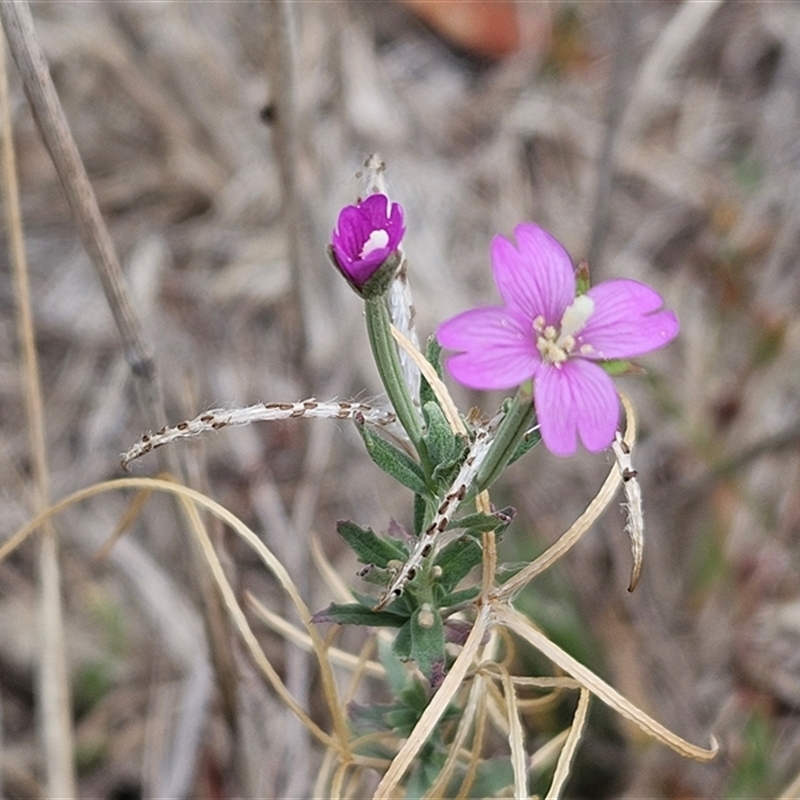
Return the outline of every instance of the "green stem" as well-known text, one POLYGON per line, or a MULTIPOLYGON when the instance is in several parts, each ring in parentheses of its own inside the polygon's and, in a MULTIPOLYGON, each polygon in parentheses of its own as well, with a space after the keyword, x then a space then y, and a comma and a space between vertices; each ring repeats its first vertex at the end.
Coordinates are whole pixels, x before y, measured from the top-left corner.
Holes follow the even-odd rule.
POLYGON ((532 383, 528 381, 520 386, 507 413, 501 422, 486 458, 476 477, 475 485, 479 492, 484 490, 496 480, 514 454, 519 444, 535 417, 535 413, 532 398, 532 383))
POLYGON ((384 298, 382 296, 365 299, 367 330, 369 339, 375 361, 386 392, 401 424, 420 457, 421 462, 426 459, 423 437, 422 421, 420 413, 414 404, 404 380, 396 347, 391 332, 391 322, 384 298))

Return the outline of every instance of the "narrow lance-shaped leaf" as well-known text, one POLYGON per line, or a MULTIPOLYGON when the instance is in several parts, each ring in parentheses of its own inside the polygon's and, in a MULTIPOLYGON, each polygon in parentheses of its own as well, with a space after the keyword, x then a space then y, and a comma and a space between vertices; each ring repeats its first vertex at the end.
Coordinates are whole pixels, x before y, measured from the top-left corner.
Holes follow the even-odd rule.
POLYGON ((374 612, 359 603, 345 604, 334 604, 313 614, 312 621, 317 624, 332 622, 340 624, 361 625, 379 627, 401 627, 407 622, 407 618, 387 611, 374 612))
POLYGON ((381 568, 386 568, 392 560, 404 561, 408 554, 406 548, 398 542, 378 537, 370 528, 363 528, 348 519, 337 522, 337 531, 352 549, 360 562, 368 565, 372 564, 381 568))
POLYGON ((452 527, 457 527, 465 529, 468 534, 475 536, 485 532, 494 531, 508 527, 516 516, 516 510, 512 507, 507 507, 488 514, 478 512, 464 516, 455 520, 452 527))
POLYGON ((439 465, 449 464, 456 448, 456 438, 440 407, 437 402, 429 401, 424 404, 422 409, 426 425, 426 430, 424 438, 432 464, 439 465))
POLYGON ((359 415, 354 415, 354 421, 369 454, 373 461, 383 470, 415 493, 424 495, 428 493, 424 474, 420 466, 405 453, 369 429, 366 425, 363 417, 359 415))
POLYGON ((474 568, 482 562, 482 549, 475 539, 463 536, 448 544, 438 555, 435 564, 440 567, 442 572, 439 582, 443 587, 449 591, 455 588, 460 581, 474 568))
MULTIPOLYGON (((442 352, 442 348, 435 336, 430 336, 427 342, 425 355, 426 359, 434 368, 438 376, 442 378, 443 373, 441 356, 442 352)), ((437 402, 435 394, 427 381, 423 376, 421 380, 420 391, 420 402, 422 406, 429 402, 437 402)))

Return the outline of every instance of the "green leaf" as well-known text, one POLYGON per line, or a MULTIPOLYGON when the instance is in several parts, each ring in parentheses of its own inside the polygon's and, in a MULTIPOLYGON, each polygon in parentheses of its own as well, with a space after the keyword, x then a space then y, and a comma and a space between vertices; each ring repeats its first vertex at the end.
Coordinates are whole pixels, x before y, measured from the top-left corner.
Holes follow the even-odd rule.
POLYGON ((383 587, 385 587, 393 580, 397 573, 396 569, 378 567, 373 564, 369 564, 356 573, 364 582, 383 587))
MULTIPOLYGON (((405 593, 394 600, 383 610, 406 619, 410 616, 415 606, 411 607, 409 593, 405 593)), ((350 592, 359 603, 367 609, 371 611, 374 606, 377 602, 376 598, 358 592, 351 588, 350 592)))
POLYGON ((452 527, 465 529, 468 535, 475 536, 485 532, 494 531, 508 526, 513 520, 516 514, 515 508, 507 507, 488 514, 478 512, 459 518, 453 523, 452 527))
POLYGON ((408 735, 419 720, 419 714, 415 711, 409 708, 403 707, 395 707, 383 713, 383 717, 386 723, 398 736, 405 737, 408 735))
POLYGON ((361 625, 379 627, 400 627, 406 624, 408 618, 386 611, 372 611, 359 603, 345 604, 337 604, 333 603, 326 608, 314 614, 312 620, 315 624, 330 622, 341 624, 361 625))
MULTIPOLYGON (((411 680, 408 670, 396 652, 393 644, 388 642, 382 637, 377 637, 378 647, 378 657, 386 672, 387 679, 394 695, 399 697, 409 684, 411 680)), ((396 634, 399 638, 400 633, 396 634)))
POLYGON ((399 701, 405 706, 415 711, 419 716, 423 713, 429 702, 429 697, 425 688, 418 679, 409 678, 408 682, 398 696, 399 701))
POLYGON ((426 424, 426 431, 424 438, 432 464, 438 465, 451 462, 456 446, 456 437, 438 403, 434 401, 428 401, 422 407, 423 414, 426 424))
POLYGON ((482 762, 478 765, 475 781, 469 792, 469 798, 485 798, 498 796, 502 790, 514 786, 514 775, 512 766, 507 757, 489 759, 482 762))
MULTIPOLYGON (((438 376, 442 378, 442 369, 441 358, 442 348, 439 344, 435 336, 431 335, 427 340, 425 356, 427 361, 433 366, 438 376)), ((436 397, 427 380, 423 376, 421 380, 420 391, 420 402, 423 407, 427 403, 432 401, 437 402, 436 397)))
POLYGON ((409 618, 404 625, 399 629, 394 639, 392 648, 396 656, 402 661, 408 661, 411 657, 412 648, 411 625, 411 621, 409 618))
POLYGON ((425 523, 426 517, 427 505, 425 497, 419 494, 415 494, 414 498, 413 517, 414 534, 418 537, 421 535, 425 523))
POLYGON ((378 537, 370 528, 363 528, 348 519, 337 522, 337 531, 352 549, 360 562, 367 565, 372 564, 378 567, 386 568, 392 560, 404 561, 408 555, 407 549, 399 543, 393 540, 378 537))
POLYGON ((420 466, 404 452, 381 437, 366 426, 362 417, 355 416, 354 420, 368 453, 372 459, 379 467, 415 493, 424 495, 428 493, 425 476, 420 466))
POLYGON ((442 620, 438 611, 430 603, 425 603, 413 613, 409 623, 411 638, 411 648, 410 655, 426 678, 431 681, 437 673, 442 673, 445 661, 445 640, 442 620))
POLYGON ((535 427, 531 427, 523 436, 516 448, 508 463, 510 465, 523 456, 541 442, 541 433, 537 424, 535 427))
POLYGON ((441 609, 444 609, 470 602, 476 598, 480 592, 480 587, 471 587, 459 591, 443 594, 438 604, 441 609))
POLYGON ((441 550, 436 559, 436 565, 441 567, 442 574, 438 581, 447 591, 451 590, 474 568, 482 562, 482 548, 474 539, 467 536, 461 536, 441 550))

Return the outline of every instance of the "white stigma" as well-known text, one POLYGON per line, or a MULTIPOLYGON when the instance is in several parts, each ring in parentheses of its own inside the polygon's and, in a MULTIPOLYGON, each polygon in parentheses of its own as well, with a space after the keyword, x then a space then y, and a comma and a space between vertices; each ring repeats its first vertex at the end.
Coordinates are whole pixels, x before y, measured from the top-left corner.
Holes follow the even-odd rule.
POLYGON ((359 254, 359 258, 363 259, 373 252, 386 247, 389 241, 389 235, 384 229, 379 229, 371 232, 369 237, 363 246, 359 254))
POLYGON ((595 303, 586 293, 575 298, 571 305, 566 308, 561 321, 561 338, 574 335, 583 329, 594 310, 595 303))

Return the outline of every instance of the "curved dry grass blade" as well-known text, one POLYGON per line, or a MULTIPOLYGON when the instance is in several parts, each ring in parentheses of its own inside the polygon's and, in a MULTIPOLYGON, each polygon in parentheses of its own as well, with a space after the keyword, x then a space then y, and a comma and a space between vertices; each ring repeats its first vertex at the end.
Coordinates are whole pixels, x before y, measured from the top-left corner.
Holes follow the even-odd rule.
POLYGON ((325 752, 322 763, 319 768, 313 791, 313 797, 326 797, 329 793, 326 789, 331 773, 337 762, 337 752, 333 749, 328 748, 325 752))
POLYGON ((130 528, 140 516, 151 495, 151 491, 143 491, 134 496, 125 512, 112 532, 103 545, 95 554, 92 560, 96 563, 105 561, 117 542, 130 528))
POLYGON ((431 800, 445 796, 445 792, 460 759, 463 746, 470 731, 479 706, 479 696, 484 690, 484 681, 476 678, 472 684, 464 710, 460 717, 456 731, 452 741, 449 746, 449 751, 445 762, 435 780, 426 793, 425 797, 431 800))
POLYGON ((311 539, 311 553, 314 564, 338 601, 342 603, 348 603, 353 601, 353 596, 349 588, 340 575, 329 561, 320 544, 318 537, 312 534, 311 539))
POLYGON ((478 698, 478 706, 475 727, 475 732, 470 750, 470 759, 464 779, 455 800, 463 800, 468 796, 474 782, 481 759, 481 753, 486 729, 487 717, 487 694, 485 690, 487 680, 478 673, 475 678, 475 682, 482 685, 478 698))
POLYGON ((472 629, 462 649, 438 690, 426 708, 409 737, 395 757, 380 782, 373 796, 377 800, 390 800, 404 774, 426 741, 459 688, 478 651, 482 639, 489 622, 489 606, 482 606, 479 611, 472 629))
POLYGON ((520 719, 515 688, 507 671, 502 668, 501 677, 508 722, 508 735, 514 779, 514 794, 515 800, 524 800, 528 797, 526 757, 524 746, 524 733, 520 719))
POLYGON ((567 729, 554 736, 535 751, 532 755, 530 761, 530 769, 532 773, 536 774, 543 771, 556 762, 569 733, 567 729))
MULTIPOLYGON (((74 765, 74 741, 61 594, 61 578, 58 541, 55 532, 48 523, 45 528, 38 559, 38 580, 41 648, 38 657, 38 700, 41 705, 40 720, 49 796, 74 796, 76 789, 74 765)), ((3 201, 5 206, 17 312, 17 326, 22 355, 27 417, 33 470, 36 511, 40 511, 49 504, 49 480, 45 439, 43 408, 20 205, 16 163, 9 106, 5 48, 0 45, 0 101, 2 120, 3 201)))
POLYGON ((218 517, 224 511, 223 520, 256 551, 260 558, 275 576, 293 603, 309 633, 313 648, 319 664, 322 686, 332 719, 340 750, 345 754, 349 752, 347 724, 340 706, 334 678, 326 655, 325 646, 311 623, 311 616, 286 570, 256 534, 228 511, 200 493, 182 487, 178 495, 187 513, 218 587, 222 593, 225 604, 252 654, 266 674, 283 701, 300 719, 309 731, 330 747, 331 737, 314 723, 282 682, 260 647, 228 582, 221 564, 194 505, 188 501, 198 502, 218 517))
POLYGON ((393 325, 391 329, 393 338, 408 355, 416 365, 431 387, 441 406, 446 418, 454 432, 467 436, 467 429, 461 418, 457 407, 450 396, 446 386, 437 374, 433 367, 410 339, 393 325))
POLYGON ((115 321, 126 357, 151 425, 161 425, 164 415, 151 346, 146 342, 140 320, 129 298, 122 271, 113 242, 103 220, 94 192, 87 175, 51 77, 46 59, 37 38, 28 2, 24 0, 0 0, 0 16, 13 57, 17 65, 39 131, 54 164, 71 210, 77 231, 99 277, 110 309, 115 321))
POLYGON ((786 788, 777 800, 794 800, 798 797, 800 797, 800 774, 798 774, 790 784, 786 788))
MULTIPOLYGON (((597 494, 580 517, 573 524, 553 545, 519 572, 500 586, 496 594, 498 600, 509 600, 534 578, 546 570, 562 557, 580 540, 611 502, 624 479, 614 464, 597 494)), ((626 413, 627 425, 624 438, 631 449, 636 441, 636 422, 631 403, 625 395, 619 394, 626 413)))
MULTIPOLYGON (((245 592, 245 599, 257 616, 271 629, 304 650, 309 652, 313 651, 313 643, 309 635, 270 610, 250 592, 245 592)), ((335 647, 326 647, 326 653, 331 663, 355 671, 361 672, 372 677, 383 678, 386 674, 385 668, 378 662, 363 659, 350 653, 335 647)))
MULTIPOLYGON (((324 646, 310 620, 308 609, 298 595, 290 578, 281 565, 253 532, 232 513, 200 492, 168 481, 150 478, 124 478, 95 484, 72 494, 52 505, 12 535, 0 548, 0 562, 18 547, 49 519, 75 504, 107 492, 128 489, 152 489, 172 495, 189 504, 183 506, 194 519, 198 518, 196 510, 190 511, 192 502, 203 507, 230 527, 250 544, 257 543, 259 555, 293 601, 301 618, 309 631, 318 658, 325 683, 333 680, 324 657, 324 646)), ((345 729, 337 732, 339 741, 326 733, 310 719, 304 710, 297 705, 260 647, 239 606, 212 547, 205 552, 211 559, 210 564, 219 585, 238 630, 256 663, 269 680, 281 700, 306 722, 308 728, 324 745, 339 750, 341 740, 343 749, 347 752, 347 733, 341 710, 337 707, 334 718, 345 729)))
POLYGON ((571 726, 564 745, 560 753, 552 781, 545 800, 558 800, 562 790, 570 773, 570 766, 584 729, 588 713, 590 694, 589 690, 581 687, 578 703, 571 726))
POLYGON ((702 748, 683 739, 647 715, 586 667, 564 651, 540 632, 521 614, 506 603, 496 602, 491 606, 497 622, 505 625, 513 632, 532 645, 558 666, 577 680, 601 700, 653 738, 669 747, 681 755, 700 761, 708 761, 714 758, 718 751, 718 744, 712 736, 710 748, 702 748))

